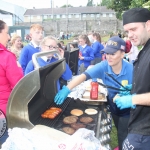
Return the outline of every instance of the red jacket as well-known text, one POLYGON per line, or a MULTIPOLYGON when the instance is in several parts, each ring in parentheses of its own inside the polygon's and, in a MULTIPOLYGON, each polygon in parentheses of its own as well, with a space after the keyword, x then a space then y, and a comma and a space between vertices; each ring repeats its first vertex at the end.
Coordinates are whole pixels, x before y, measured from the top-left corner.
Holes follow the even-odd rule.
POLYGON ((23 76, 23 72, 21 67, 18 67, 15 55, 12 52, 8 51, 0 42, 0 108, 5 114, 6 112, 7 102, 10 94, 12 90, 16 84, 23 76))

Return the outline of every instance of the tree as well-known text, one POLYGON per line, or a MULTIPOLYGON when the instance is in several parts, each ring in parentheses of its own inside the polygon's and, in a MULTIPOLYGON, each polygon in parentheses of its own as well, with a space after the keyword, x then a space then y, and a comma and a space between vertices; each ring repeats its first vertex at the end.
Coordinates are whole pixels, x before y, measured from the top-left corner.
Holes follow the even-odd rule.
POLYGON ((113 0, 102 0, 102 3, 97 6, 101 6, 99 5, 103 6, 108 6, 111 2, 113 0))
POLYGON ((150 11, 150 0, 142 5, 144 8, 148 8, 150 11))
POLYGON ((150 6, 150 2, 149 2, 150 0, 102 0, 102 4, 100 5, 105 6, 109 9, 111 9, 115 11, 116 12, 116 16, 118 19, 122 19, 122 13, 127 10, 131 8, 139 7, 150 6))
POLYGON ((93 6, 93 0, 88 0, 87 6, 93 6))
POLYGON ((142 5, 150 0, 132 0, 131 3, 130 8, 139 7, 144 7, 142 5))
POLYGON ((128 10, 130 5, 131 5, 131 1, 129 0, 111 0, 109 4, 107 6, 108 9, 112 9, 116 12, 116 16, 118 19, 122 19, 122 12, 128 10))
POLYGON ((68 6, 66 5, 61 6, 60 8, 72 7, 74 7, 72 5, 68 4, 68 6))

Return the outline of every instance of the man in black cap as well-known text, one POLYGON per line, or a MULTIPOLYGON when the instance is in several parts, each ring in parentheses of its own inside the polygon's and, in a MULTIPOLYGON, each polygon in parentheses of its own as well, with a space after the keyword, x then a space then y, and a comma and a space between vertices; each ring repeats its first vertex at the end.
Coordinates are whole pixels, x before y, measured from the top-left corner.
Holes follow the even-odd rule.
POLYGON ((128 35, 128 37, 135 46, 139 46, 139 45, 143 46, 143 47, 134 63, 134 69, 132 87, 131 94, 129 95, 120 97, 115 99, 116 104, 120 109, 131 108, 130 115, 130 117, 128 127, 128 135, 123 144, 122 150, 127 150, 149 150, 150 148, 150 11, 144 8, 134 8, 127 11, 123 14, 123 26, 128 35))

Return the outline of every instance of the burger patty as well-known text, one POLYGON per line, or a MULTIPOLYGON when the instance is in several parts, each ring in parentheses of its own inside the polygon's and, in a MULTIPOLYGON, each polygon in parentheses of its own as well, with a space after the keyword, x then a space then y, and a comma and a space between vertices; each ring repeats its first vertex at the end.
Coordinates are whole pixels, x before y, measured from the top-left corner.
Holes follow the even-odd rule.
POLYGON ((74 129, 70 127, 63 127, 62 130, 66 133, 70 135, 73 135, 71 134, 75 133, 75 129, 74 129))
POLYGON ((65 117, 63 120, 64 124, 69 124, 76 123, 78 119, 78 117, 74 116, 67 116, 69 117, 65 117))
POLYGON ((78 130, 80 128, 85 128, 87 126, 81 123, 74 123, 70 125, 72 126, 71 127, 75 129, 76 130, 78 130))
POLYGON ((80 122, 87 124, 92 122, 93 120, 93 118, 89 117, 81 117, 80 120, 80 122))

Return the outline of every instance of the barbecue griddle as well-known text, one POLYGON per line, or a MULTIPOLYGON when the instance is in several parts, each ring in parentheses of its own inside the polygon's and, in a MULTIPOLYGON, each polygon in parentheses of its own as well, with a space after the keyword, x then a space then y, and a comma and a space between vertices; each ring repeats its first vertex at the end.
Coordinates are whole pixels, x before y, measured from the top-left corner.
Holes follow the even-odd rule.
MULTIPOLYGON (((31 129, 35 126, 39 124, 54 128, 60 131, 62 131, 62 127, 67 126, 62 121, 64 117, 72 115, 70 113, 72 109, 76 109, 77 108, 82 110, 83 111, 88 108, 93 108, 97 110, 98 110, 98 114, 94 115, 88 115, 84 114, 78 118, 85 116, 89 116, 91 117, 95 120, 86 126, 86 128, 94 131, 97 138, 104 135, 100 135, 100 128, 105 125, 101 124, 107 119, 107 115, 104 111, 105 106, 104 104, 93 106, 95 105, 90 105, 83 102, 79 100, 75 100, 71 98, 67 98, 63 104, 57 106, 58 107, 62 109, 62 112, 56 118, 52 120, 48 119, 43 119, 40 115, 50 107, 57 107, 56 106, 55 102, 54 104, 54 98, 57 92, 56 82, 64 71, 65 69, 66 63, 64 58, 59 58, 59 60, 46 66, 39 68, 37 64, 35 64, 35 70, 30 73, 20 80, 16 86, 14 88, 10 96, 7 107, 7 111, 6 116, 7 116, 8 128, 12 128, 17 127, 31 129)), ((46 54, 44 53, 49 54, 51 52, 44 52, 46 53, 41 52, 42 53, 37 53, 32 56, 40 56, 46 54)), ((103 141, 104 145, 107 142, 103 141)), ((55 52, 56 54, 56 51, 52 51, 53 53, 55 52)))
MULTIPOLYGON (((72 99, 61 116, 60 117, 56 122, 54 128, 59 130, 62 131, 62 128, 65 127, 70 127, 72 126, 63 123, 63 119, 68 116, 73 116, 70 114, 71 110, 75 109, 79 109, 83 111, 83 115, 79 116, 78 118, 79 118, 77 122, 78 123, 82 123, 79 121, 81 117, 89 117, 93 118, 93 121, 91 123, 85 124, 87 129, 92 130, 96 133, 98 129, 97 128, 98 117, 99 109, 98 107, 90 106, 83 103, 79 100, 76 100, 72 99), (93 108, 97 110, 98 112, 97 114, 93 115, 89 115, 85 114, 84 110, 88 108, 93 108)), ((82 124, 84 124, 83 122, 82 124)))

